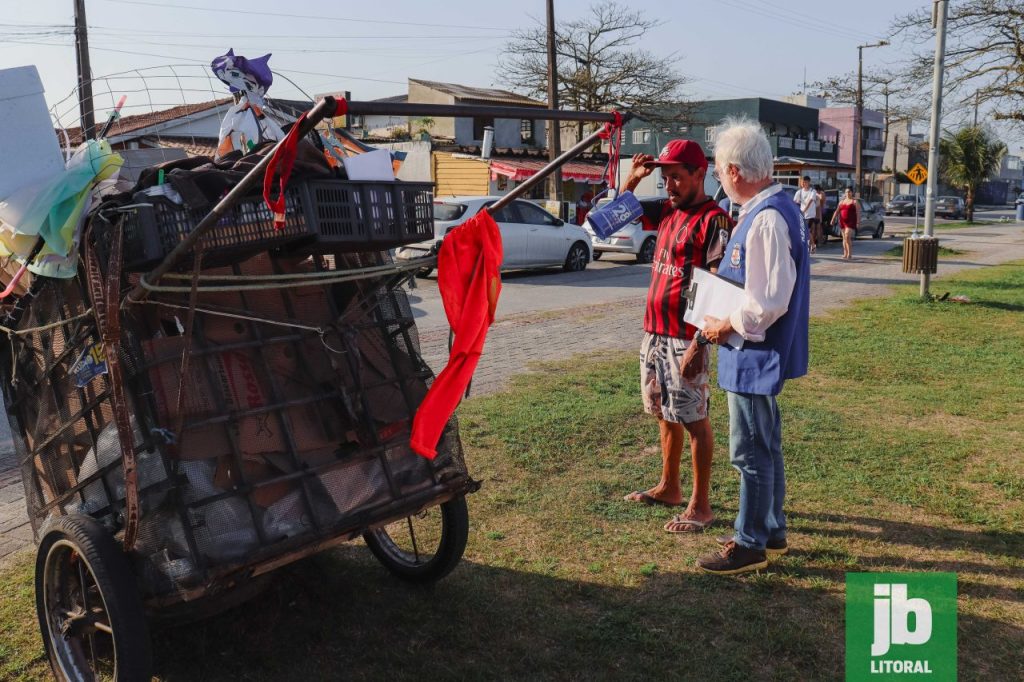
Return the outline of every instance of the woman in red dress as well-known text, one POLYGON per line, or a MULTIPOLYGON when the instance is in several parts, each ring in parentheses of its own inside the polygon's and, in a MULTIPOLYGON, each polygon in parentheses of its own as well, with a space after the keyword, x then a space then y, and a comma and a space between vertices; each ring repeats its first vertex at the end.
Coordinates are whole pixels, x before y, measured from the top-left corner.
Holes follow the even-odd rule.
POLYGON ((850 260, 852 256, 852 243, 856 233, 856 228, 859 222, 859 208, 851 189, 847 189, 843 198, 838 205, 832 217, 831 224, 835 225, 838 220, 842 235, 843 251, 843 260, 850 260))

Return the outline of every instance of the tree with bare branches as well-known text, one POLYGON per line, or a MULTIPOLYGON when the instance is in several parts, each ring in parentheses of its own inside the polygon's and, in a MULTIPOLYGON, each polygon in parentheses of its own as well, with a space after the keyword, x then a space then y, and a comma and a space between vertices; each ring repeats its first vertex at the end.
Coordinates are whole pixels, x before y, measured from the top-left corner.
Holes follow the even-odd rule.
MULTIPOLYGON (((888 148, 890 125, 900 121, 912 121, 927 120, 929 114, 928 101, 923 97, 918 85, 907 81, 901 74, 887 70, 868 70, 863 75, 863 95, 865 108, 883 112, 884 117, 883 138, 883 147, 888 148)), ((855 71, 813 82, 808 87, 809 92, 825 98, 833 104, 856 105, 857 99, 857 75, 855 71)))
MULTIPOLYGON (((681 58, 676 54, 659 57, 635 47, 648 32, 661 23, 611 0, 591 5, 588 15, 557 25, 555 31, 559 102, 563 108, 591 111, 627 109, 652 122, 688 120, 690 110, 682 95, 682 87, 688 80, 673 68, 673 63, 681 58)), ((536 98, 547 99, 547 56, 545 27, 539 22, 535 26, 515 31, 503 51, 500 63, 501 79, 513 89, 536 98)), ((577 129, 577 139, 582 139, 585 125, 580 123, 577 129)))
MULTIPOLYGON (((963 0, 950 3, 947 25, 944 86, 956 104, 963 108, 988 104, 994 118, 1024 127, 1024 3, 1020 0, 963 0)), ((931 6, 927 7, 894 20, 891 33, 919 45, 920 49, 909 66, 908 77, 930 83, 932 71, 934 31, 931 26, 931 6)))

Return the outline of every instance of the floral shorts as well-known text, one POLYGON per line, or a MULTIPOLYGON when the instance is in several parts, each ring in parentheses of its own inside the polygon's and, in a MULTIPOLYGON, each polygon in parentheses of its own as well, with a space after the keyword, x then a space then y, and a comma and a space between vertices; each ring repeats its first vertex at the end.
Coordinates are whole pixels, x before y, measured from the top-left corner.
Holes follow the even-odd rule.
POLYGON ((690 342, 677 338, 645 333, 641 350, 641 390, 645 412, 669 422, 690 424, 707 418, 710 398, 709 373, 710 350, 705 349, 703 356, 703 365, 697 375, 691 379, 683 378, 681 364, 686 348, 690 342))

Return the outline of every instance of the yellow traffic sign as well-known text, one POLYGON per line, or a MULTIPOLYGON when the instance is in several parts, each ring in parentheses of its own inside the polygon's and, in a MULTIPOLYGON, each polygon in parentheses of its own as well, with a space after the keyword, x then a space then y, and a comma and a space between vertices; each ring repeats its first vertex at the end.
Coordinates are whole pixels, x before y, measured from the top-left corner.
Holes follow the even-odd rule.
POLYGON ((927 169, 919 163, 916 163, 906 174, 910 181, 917 185, 921 185, 927 180, 928 174, 927 169))

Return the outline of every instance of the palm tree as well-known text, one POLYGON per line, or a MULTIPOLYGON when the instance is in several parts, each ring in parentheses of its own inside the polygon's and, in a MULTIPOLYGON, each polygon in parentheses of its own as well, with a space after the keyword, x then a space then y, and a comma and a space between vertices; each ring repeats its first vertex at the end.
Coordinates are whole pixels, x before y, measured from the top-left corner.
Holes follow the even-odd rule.
POLYGON ((946 182, 965 191, 966 216, 967 222, 973 222, 974 212, 974 201, 978 186, 989 177, 998 173, 1002 159, 1007 151, 1006 145, 992 136, 984 128, 975 126, 962 128, 954 133, 948 133, 940 140, 941 172, 946 182))

